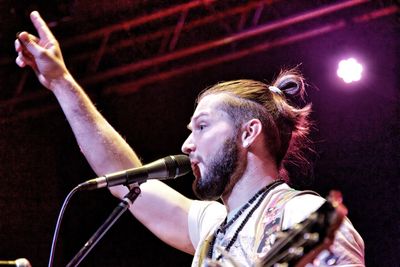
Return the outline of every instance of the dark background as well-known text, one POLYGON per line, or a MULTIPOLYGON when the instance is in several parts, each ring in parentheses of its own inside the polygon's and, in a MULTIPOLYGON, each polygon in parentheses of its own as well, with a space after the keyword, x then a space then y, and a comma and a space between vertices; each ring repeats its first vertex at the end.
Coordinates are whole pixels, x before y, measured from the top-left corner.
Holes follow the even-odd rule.
MULTIPOLYGON (((144 75, 154 77, 155 81, 140 87, 134 92, 106 91, 129 80, 125 77, 111 79, 113 83, 104 82, 85 86, 99 110, 134 148, 145 163, 169 155, 181 153, 179 148, 188 134, 186 126, 194 109, 194 99, 202 89, 219 81, 246 78, 271 81, 281 68, 298 66, 309 82, 307 100, 313 104, 315 126, 312 137, 317 155, 313 157, 314 171, 308 178, 294 176, 299 183, 297 188, 310 188, 325 196, 332 188, 342 191, 351 220, 366 242, 366 266, 399 266, 400 237, 399 134, 400 112, 399 83, 399 22, 397 9, 395 13, 358 23, 349 23, 344 27, 313 37, 264 50, 235 60, 200 68, 194 68, 168 79, 157 80, 160 72, 209 58, 227 50, 236 51, 248 44, 239 43, 177 63, 172 62, 129 77, 144 75), (358 83, 344 84, 336 76, 337 61, 351 54, 364 63, 363 79, 358 83)), ((51 242, 57 216, 64 198, 76 184, 96 176, 79 150, 71 130, 55 99, 37 83, 33 74, 28 70, 22 70, 13 64, 14 56, 12 49, 15 32, 24 29, 30 30, 29 12, 37 8, 48 21, 59 21, 53 28, 61 44, 72 36, 132 17, 145 15, 173 6, 162 1, 116 1, 114 5, 107 5, 105 1, 92 4, 88 1, 55 1, 50 4, 39 1, 1 1, 1 30, 0 139, 0 260, 24 257, 30 260, 33 266, 43 266, 47 264, 51 242)), ((115 224, 83 262, 81 266, 189 266, 192 257, 166 246, 127 213, 115 224)), ((73 197, 65 214, 56 253, 56 266, 65 266, 119 202, 105 190, 78 193, 73 197)), ((271 6, 277 19, 284 19, 286 12, 294 15, 343 1, 297 1, 296 5, 281 1, 280 5, 271 6)), ((316 27, 320 24, 342 18, 349 22, 352 13, 394 6, 397 1, 373 1, 367 5, 312 22, 304 27, 316 27)), ((133 52, 122 54, 112 53, 103 59, 95 73, 100 73, 109 65, 117 66, 136 59, 133 52)), ((72 72, 83 81, 92 74, 81 70, 82 66, 68 59, 80 50, 79 43, 66 51, 65 58, 72 72)), ((249 40, 249 44, 294 34, 303 29, 293 26, 288 28, 249 40)), ((191 189, 192 176, 188 175, 167 183, 192 198, 191 189)), ((189 46, 190 35, 185 35, 176 50, 189 46)), ((146 47, 145 56, 152 57, 152 47, 146 47)), ((141 34, 155 30, 151 28, 142 28, 141 34)), ((224 9, 232 2, 226 1, 224 9)))

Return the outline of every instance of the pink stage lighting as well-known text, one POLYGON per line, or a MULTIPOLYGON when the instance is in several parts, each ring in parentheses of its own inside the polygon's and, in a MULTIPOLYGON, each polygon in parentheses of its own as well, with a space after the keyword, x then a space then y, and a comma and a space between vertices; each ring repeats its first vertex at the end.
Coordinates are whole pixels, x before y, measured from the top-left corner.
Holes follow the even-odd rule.
POLYGON ((355 59, 354 58, 350 58, 346 60, 341 60, 338 65, 337 75, 341 78, 342 78, 344 82, 349 83, 360 80, 363 69, 362 65, 355 59))

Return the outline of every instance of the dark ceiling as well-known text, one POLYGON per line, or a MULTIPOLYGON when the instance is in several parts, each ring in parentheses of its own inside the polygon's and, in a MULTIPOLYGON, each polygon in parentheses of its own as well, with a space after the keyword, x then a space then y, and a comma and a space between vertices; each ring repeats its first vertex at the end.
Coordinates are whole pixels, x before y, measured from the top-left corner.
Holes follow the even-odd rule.
POLYGON ((0 74, 2 78, 0 94, 0 121, 7 121, 36 115, 52 109, 46 102, 46 93, 36 84, 32 73, 27 71, 17 71, 14 61, 13 41, 16 32, 24 30, 33 30, 28 15, 33 10, 39 10, 52 29, 61 44, 68 67, 83 86, 97 94, 129 94, 150 84, 159 83, 172 78, 180 77, 192 71, 206 68, 227 62, 234 62, 250 55, 266 51, 292 43, 305 42, 309 39, 345 28, 349 28, 386 17, 395 15, 399 10, 393 1, 289 1, 279 0, 223 1, 206 0, 200 1, 132 1, 126 0, 106 1, 10 1, 3 0, 0 7, 1 15, 0 47, 2 51, 0 61, 0 74), (40 108, 34 103, 41 103, 40 108))
MULTIPOLYGON (((180 152, 180 146, 188 133, 185 127, 193 111, 193 102, 199 91, 219 81, 243 78, 270 80, 283 67, 299 66, 309 83, 307 100, 313 104, 312 118, 316 128, 312 134, 316 152, 314 173, 309 180, 298 180, 297 187, 313 189, 325 196, 330 189, 339 189, 343 193, 350 218, 365 240, 367 266, 397 266, 400 261, 399 195, 400 107, 400 71, 399 8, 398 1, 332 0, 308 1, 271 0, 237 1, 161 1, 128 0, 22 1, 0 0, 0 204, 0 260, 27 257, 34 266, 46 266, 55 222, 62 200, 75 185, 95 175, 80 152, 69 126, 54 97, 38 83, 31 69, 19 69, 14 63, 15 55, 13 44, 16 32, 23 30, 33 31, 28 14, 37 9, 52 28, 61 45, 68 67, 104 115, 135 149, 145 162, 180 152), (350 55, 358 58, 364 65, 363 80, 354 84, 343 84, 335 75, 338 59, 350 55)), ((104 238, 84 261, 81 266, 189 266, 192 258, 165 245, 127 214, 104 238)), ((106 191, 77 194, 66 211, 56 255, 56 267, 65 265, 113 209, 117 202, 106 191)), ((192 176, 169 182, 173 187, 191 197, 192 176)))

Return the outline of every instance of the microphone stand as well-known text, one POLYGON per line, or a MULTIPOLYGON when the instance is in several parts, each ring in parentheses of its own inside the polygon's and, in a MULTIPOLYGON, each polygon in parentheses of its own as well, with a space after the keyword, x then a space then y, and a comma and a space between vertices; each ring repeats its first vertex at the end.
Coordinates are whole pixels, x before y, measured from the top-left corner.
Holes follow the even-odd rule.
POLYGON ((81 249, 75 256, 68 264, 67 267, 74 267, 79 265, 84 258, 98 242, 111 227, 129 207, 139 195, 141 191, 138 185, 134 185, 129 192, 122 200, 106 220, 92 236, 84 245, 81 249))

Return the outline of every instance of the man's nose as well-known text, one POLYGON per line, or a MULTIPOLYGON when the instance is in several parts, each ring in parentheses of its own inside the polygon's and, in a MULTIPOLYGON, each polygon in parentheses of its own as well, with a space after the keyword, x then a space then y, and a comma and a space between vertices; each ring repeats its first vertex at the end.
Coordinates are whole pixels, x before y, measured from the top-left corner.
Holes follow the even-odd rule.
POLYGON ((188 154, 189 154, 195 150, 195 146, 193 141, 192 134, 190 134, 183 144, 181 149, 183 153, 188 154))

